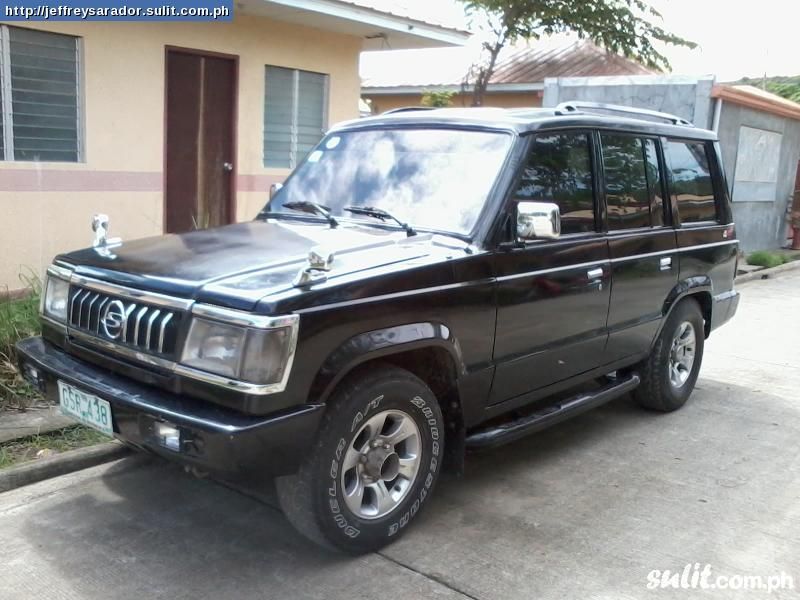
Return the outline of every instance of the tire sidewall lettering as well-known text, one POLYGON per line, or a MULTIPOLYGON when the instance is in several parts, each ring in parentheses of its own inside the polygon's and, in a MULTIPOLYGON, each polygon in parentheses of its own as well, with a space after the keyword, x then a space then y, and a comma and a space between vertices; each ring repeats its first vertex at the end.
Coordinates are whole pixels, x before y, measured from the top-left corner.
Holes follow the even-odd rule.
MULTIPOLYGON (((428 496, 435 479, 435 475, 438 468, 441 449, 439 426, 435 413, 424 399, 417 395, 410 399, 410 404, 419 409, 418 425, 424 425, 429 433, 430 460, 428 464, 428 470, 423 483, 418 489, 416 497, 410 502, 410 496, 403 501, 408 507, 387 525, 387 537, 392 537, 404 529, 417 513, 428 496)), ((327 493, 328 499, 326 505, 337 528, 348 537, 353 539, 361 535, 362 531, 357 525, 351 522, 349 512, 343 510, 338 497, 341 492, 339 482, 340 467, 350 438, 364 420, 380 408, 385 395, 379 395, 368 402, 356 414, 351 421, 350 436, 341 437, 337 442, 328 472, 329 482, 327 493)), ((419 485, 419 478, 424 474, 420 472, 414 485, 419 485)))

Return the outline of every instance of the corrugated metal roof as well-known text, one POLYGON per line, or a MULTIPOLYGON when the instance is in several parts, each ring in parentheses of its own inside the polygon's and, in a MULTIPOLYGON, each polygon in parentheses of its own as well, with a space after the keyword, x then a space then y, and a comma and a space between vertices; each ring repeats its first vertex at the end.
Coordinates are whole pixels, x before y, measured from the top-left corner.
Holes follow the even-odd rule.
MULTIPOLYGON (((608 52, 586 40, 576 40, 572 38, 556 37, 531 43, 530 47, 509 49, 502 53, 489 85, 526 84, 540 84, 549 77, 649 75, 655 73, 633 60, 608 52)), ((457 86, 461 84, 475 57, 474 49, 463 48, 459 49, 434 49, 362 54, 362 89, 401 87, 432 88, 436 86, 457 86)))
POLYGON ((542 82, 545 78, 554 77, 610 76, 621 75, 646 75, 654 72, 633 60, 611 53, 586 40, 580 40, 565 46, 541 49, 536 46, 522 50, 510 56, 497 66, 489 84, 510 83, 529 83, 542 82))
POLYGON ((393 16, 456 32, 466 34, 470 34, 462 19, 460 20, 453 19, 431 18, 431 10, 423 11, 416 7, 410 7, 397 0, 333 0, 340 3, 387 14, 393 16))

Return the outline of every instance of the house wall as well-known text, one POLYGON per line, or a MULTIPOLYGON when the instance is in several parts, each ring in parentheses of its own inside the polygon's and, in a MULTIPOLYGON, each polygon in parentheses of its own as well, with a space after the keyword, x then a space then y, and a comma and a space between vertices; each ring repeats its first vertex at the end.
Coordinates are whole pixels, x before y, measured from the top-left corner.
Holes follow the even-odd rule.
MULTIPOLYGON (((507 93, 487 93, 484 102, 484 106, 507 108, 532 107, 538 107, 542 106, 541 92, 534 91, 525 93, 521 92, 507 93)), ((362 97, 371 101, 373 113, 377 114, 397 108, 421 105, 422 94, 387 94, 371 95, 366 91, 362 97)), ((452 107, 470 107, 472 100, 472 94, 464 94, 458 93, 452 97, 452 107)))
POLYGON ((800 121, 777 116, 723 101, 719 123, 719 134, 722 157, 733 202, 734 217, 741 246, 746 251, 779 247, 785 243, 786 233, 786 210, 794 189, 797 166, 800 159, 800 121), (772 185, 763 184, 756 186, 737 181, 737 158, 741 150, 752 151, 757 155, 759 148, 740 148, 741 126, 764 130, 781 134, 779 161, 777 171, 777 181, 772 185), (748 200, 759 196, 770 199, 758 201, 748 200))
POLYGON ((270 183, 284 179, 287 170, 264 168, 262 160, 265 64, 329 73, 329 123, 357 117, 360 85, 358 67, 361 39, 256 17, 237 15, 233 23, 111 23, 59 22, 25 23, 26 27, 79 36, 83 46, 84 163, 41 163, 0 161, 0 288, 20 288, 19 272, 24 269, 40 274, 56 253, 88 245, 91 239, 90 216, 100 211, 110 215, 110 235, 129 239, 163 233, 164 91, 165 46, 175 46, 239 56, 239 71, 236 184, 237 220, 251 219, 265 202, 270 183))

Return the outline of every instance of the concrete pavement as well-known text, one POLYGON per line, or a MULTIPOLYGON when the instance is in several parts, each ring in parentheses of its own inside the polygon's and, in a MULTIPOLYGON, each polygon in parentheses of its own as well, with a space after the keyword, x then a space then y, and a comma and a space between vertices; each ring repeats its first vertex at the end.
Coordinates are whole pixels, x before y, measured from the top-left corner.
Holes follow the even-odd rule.
POLYGON ((699 386, 686 408, 667 416, 643 412, 625 398, 518 443, 469 457, 466 477, 442 482, 433 501, 405 537, 379 553, 355 559, 330 554, 298 538, 275 506, 270 489, 235 491, 209 481, 196 480, 168 465, 139 457, 61 477, 0 495, 0 598, 39 598, 348 598, 517 598, 521 599, 730 598, 768 597, 765 590, 647 590, 648 573, 655 569, 679 571, 688 563, 710 564, 715 575, 770 575, 783 571, 794 577, 795 590, 775 590, 769 598, 798 598, 800 586, 800 357, 794 337, 800 330, 800 271, 775 279, 746 283, 738 318, 709 338, 699 386))

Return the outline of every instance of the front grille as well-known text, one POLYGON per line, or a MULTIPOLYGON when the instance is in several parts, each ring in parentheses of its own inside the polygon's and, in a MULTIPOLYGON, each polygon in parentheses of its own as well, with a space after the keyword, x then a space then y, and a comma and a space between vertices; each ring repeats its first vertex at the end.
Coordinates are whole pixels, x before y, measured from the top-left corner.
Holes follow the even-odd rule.
POLYGON ((69 298, 69 329, 81 331, 104 340, 149 353, 171 358, 175 355, 179 328, 182 315, 181 311, 159 306, 154 306, 78 286, 71 286, 69 298))

